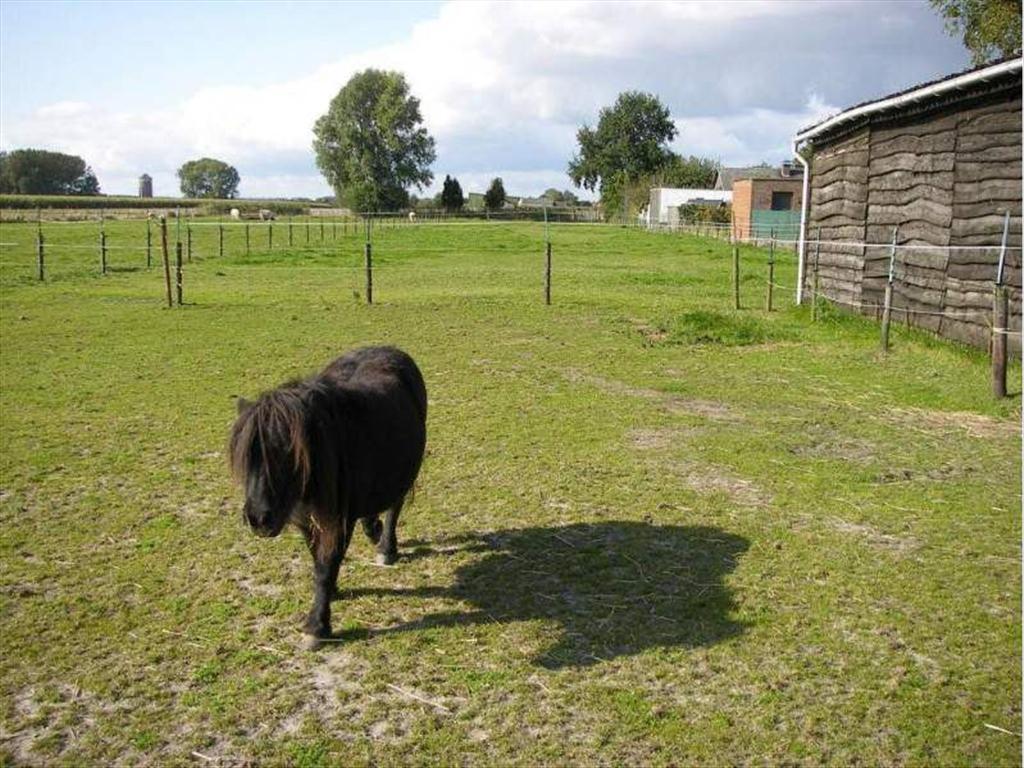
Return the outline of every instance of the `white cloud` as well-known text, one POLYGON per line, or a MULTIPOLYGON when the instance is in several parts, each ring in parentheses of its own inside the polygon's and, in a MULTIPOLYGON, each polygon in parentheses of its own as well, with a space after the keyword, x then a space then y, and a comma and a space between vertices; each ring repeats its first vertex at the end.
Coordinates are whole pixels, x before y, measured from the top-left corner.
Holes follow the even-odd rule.
POLYGON ((536 194, 549 186, 568 187, 564 169, 575 148, 575 131, 626 88, 653 91, 669 106, 681 129, 675 149, 735 163, 782 160, 794 130, 813 121, 828 104, 845 105, 955 69, 935 14, 923 4, 893 3, 882 14, 874 4, 766 2, 511 3, 446 3, 435 19, 417 25, 407 40, 333 61, 302 77, 256 87, 204 86, 183 102, 155 112, 110 112, 79 102, 57 102, 28 115, 0 116, 0 146, 43 146, 81 155, 94 167, 106 192, 133 192, 138 173, 150 172, 160 193, 178 189, 173 171, 184 161, 203 155, 217 156, 239 168, 244 195, 323 195, 328 189, 316 171, 311 148, 313 123, 351 74, 370 66, 403 71, 421 102, 426 125, 439 144, 435 173, 459 175, 464 189, 483 189, 492 176, 502 176, 510 193, 536 194))
POLYGON ((826 104, 818 95, 811 95, 804 109, 794 112, 785 112, 767 109, 753 109, 726 116, 696 116, 677 121, 678 134, 675 144, 678 151, 722 160, 734 165, 752 165, 762 161, 776 162, 784 156, 794 135, 800 129, 817 122, 841 109, 826 104))

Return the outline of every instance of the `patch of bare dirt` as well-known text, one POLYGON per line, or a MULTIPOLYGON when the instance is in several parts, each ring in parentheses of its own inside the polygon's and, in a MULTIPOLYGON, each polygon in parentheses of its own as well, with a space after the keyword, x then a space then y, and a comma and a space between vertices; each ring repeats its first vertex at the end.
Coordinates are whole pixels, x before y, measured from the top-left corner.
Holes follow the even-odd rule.
POLYGON ((309 659, 302 659, 298 662, 304 667, 298 673, 304 674, 301 695, 302 704, 279 723, 278 732, 285 734, 293 734, 299 731, 307 717, 314 717, 322 723, 328 723, 345 715, 340 696, 359 693, 363 690, 361 681, 369 667, 367 663, 352 654, 328 647, 325 651, 309 659))
POLYGON ((877 455, 877 446, 869 441, 862 439, 845 437, 834 432, 830 432, 811 438, 808 443, 789 449, 794 455, 812 458, 832 459, 861 464, 870 463, 877 455))
POLYGON ((667 400, 667 408, 670 413, 701 417, 715 421, 734 421, 738 418, 729 407, 719 402, 670 396, 667 400))
POLYGON ((250 577, 235 578, 239 589, 248 595, 268 597, 280 597, 284 591, 280 584, 272 583, 262 583, 250 577))
POLYGON ((630 431, 627 436, 634 447, 640 450, 662 450, 674 447, 702 433, 700 428, 652 428, 650 429, 635 429, 630 431))
POLYGON ((884 533, 870 525, 853 523, 837 518, 833 520, 833 527, 839 532, 859 537, 871 546, 901 554, 905 554, 919 549, 922 543, 913 536, 897 536, 884 533))
POLYGON ((581 371, 577 369, 566 369, 563 373, 566 379, 571 382, 591 386, 610 394, 653 400, 659 400, 665 397, 664 393, 653 389, 636 387, 620 381, 608 379, 581 371))
POLYGON ((666 340, 669 335, 666 330, 653 326, 643 320, 633 318, 629 320, 633 329, 643 337, 645 344, 652 345, 658 344, 666 340))
POLYGON ((687 398, 649 388, 637 387, 627 383, 594 375, 575 369, 567 369, 562 373, 568 381, 594 387, 611 395, 630 397, 662 403, 670 413, 724 421, 736 420, 736 416, 725 404, 713 401, 687 398))
POLYGON ((995 438, 1021 436, 1021 426, 1019 420, 1003 420, 971 412, 953 411, 941 411, 917 408, 891 409, 888 413, 888 421, 914 429, 934 432, 938 431, 945 432, 954 431, 976 438, 995 438))
POLYGON ((960 479, 975 474, 978 470, 974 465, 957 463, 946 463, 924 471, 914 470, 907 468, 897 468, 885 470, 877 476, 877 482, 881 484, 908 482, 916 480, 947 481, 960 479))
POLYGON ((14 695, 14 730, 10 732, 0 728, 0 741, 14 758, 16 765, 43 766, 57 762, 79 744, 84 731, 95 725, 99 716, 130 704, 112 704, 98 700, 92 695, 75 686, 63 684, 56 689, 56 696, 47 695, 31 685, 14 695), (45 741, 47 745, 46 754, 41 754, 36 746, 45 741))
POLYGON ((696 492, 702 494, 723 493, 735 503, 747 507, 761 507, 770 503, 770 496, 754 482, 737 476, 724 467, 705 463, 681 463, 673 467, 677 475, 682 478, 686 485, 696 492))

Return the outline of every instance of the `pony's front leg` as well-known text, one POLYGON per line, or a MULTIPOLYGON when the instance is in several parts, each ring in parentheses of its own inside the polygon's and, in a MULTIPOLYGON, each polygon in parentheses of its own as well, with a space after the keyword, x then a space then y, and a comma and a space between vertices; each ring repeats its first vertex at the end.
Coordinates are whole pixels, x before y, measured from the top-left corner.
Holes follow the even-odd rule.
POLYGON ((331 636, 331 600, 335 595, 338 574, 348 543, 344 536, 339 536, 332 547, 325 549, 314 534, 310 543, 310 550, 313 555, 314 595, 314 602, 303 625, 303 631, 307 636, 306 646, 311 649, 317 648, 322 640, 331 636))
POLYGON ((342 558, 340 548, 324 555, 314 555, 314 601, 303 625, 303 631, 307 636, 306 646, 313 650, 319 646, 319 640, 331 637, 331 611, 330 602, 334 592, 337 576, 342 558))

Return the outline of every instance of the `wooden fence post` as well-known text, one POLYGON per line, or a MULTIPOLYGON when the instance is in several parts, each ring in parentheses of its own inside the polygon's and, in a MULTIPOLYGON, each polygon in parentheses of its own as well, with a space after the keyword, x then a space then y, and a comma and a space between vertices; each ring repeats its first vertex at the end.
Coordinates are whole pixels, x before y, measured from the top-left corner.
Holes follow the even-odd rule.
POLYGON ((247 257, 250 253, 250 226, 247 221, 244 226, 245 228, 245 244, 246 252, 247 257))
POLYGON ((551 305, 551 286, 552 252, 550 240, 546 244, 545 282, 545 301, 546 305, 551 305))
POLYGON ((186 249, 188 263, 192 263, 192 239, 191 224, 189 223, 186 227, 186 231, 187 251, 186 249))
POLYGON ((320 242, 324 242, 324 224, 322 216, 319 221, 320 227, 320 242))
POLYGON ((364 252, 365 262, 366 292, 367 304, 372 304, 372 248, 371 244, 372 234, 372 221, 367 213, 365 216, 365 241, 364 252))
POLYGON ((268 249, 273 251, 273 223, 272 221, 268 223, 268 249))
POLYGON ((100 262, 101 274, 105 275, 107 272, 107 254, 106 235, 104 231, 101 231, 100 236, 100 262))
POLYGON ((816 322, 818 318, 819 271, 820 261, 821 235, 821 227, 817 227, 815 252, 813 266, 811 299, 812 297, 812 322, 816 322))
POLYGON ((889 334, 894 274, 898 233, 898 227, 894 227, 892 245, 891 245, 889 269, 884 298, 881 332, 881 347, 883 352, 888 352, 889 348, 889 334))
POLYGON ((288 226, 288 242, 289 248, 293 243, 293 217, 289 215, 288 226))
POLYGON ((166 216, 160 216, 162 252, 165 276, 167 305, 169 309, 173 306, 171 284, 170 267, 168 246, 166 216))
POLYGON ((146 239, 146 263, 147 269, 151 268, 152 252, 152 244, 151 221, 147 215, 146 224, 147 222, 146 239))
POLYGON ((176 243, 176 271, 175 275, 176 283, 176 294, 178 306, 181 306, 183 302, 183 298, 182 294, 183 288, 182 281, 183 277, 182 260, 182 244, 180 241, 176 243))
POLYGON ((769 249, 768 268, 768 275, 766 297, 766 311, 771 313, 773 302, 774 266, 775 248, 775 233, 774 228, 771 231, 771 236, 769 249))
POLYGON ((305 242, 308 244, 310 241, 310 224, 308 218, 306 218, 305 223, 305 242))
POLYGON ((367 304, 373 304, 372 260, 372 248, 371 244, 368 240, 364 246, 365 264, 366 294, 367 304))
POLYGON ((44 281, 45 276, 44 237, 40 227, 37 234, 37 263, 38 281, 44 281))
POLYGON ((1006 381, 1008 314, 1008 292, 1003 285, 1005 258, 1008 243, 1009 221, 1010 215, 1008 210, 1004 217, 1004 224, 998 265, 993 293, 993 311, 991 349, 991 369, 993 393, 996 398, 1005 398, 1007 394, 1006 381))
POLYGON ((740 297, 740 255, 738 242, 734 242, 733 249, 733 270, 732 270, 734 301, 734 308, 738 310, 741 308, 740 297))
POLYGON ((222 223, 218 223, 218 254, 221 259, 224 255, 224 228, 222 223))

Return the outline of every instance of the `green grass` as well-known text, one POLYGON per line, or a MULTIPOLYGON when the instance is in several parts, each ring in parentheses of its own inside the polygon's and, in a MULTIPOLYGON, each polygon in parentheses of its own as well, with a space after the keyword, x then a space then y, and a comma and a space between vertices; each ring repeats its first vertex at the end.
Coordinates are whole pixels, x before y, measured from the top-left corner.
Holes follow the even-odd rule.
MULTIPOLYGON (((453 223, 376 230, 373 307, 364 304, 361 234, 294 230, 291 249, 277 223, 274 252, 231 227, 226 257, 217 257, 217 227, 196 227, 193 260, 184 270, 185 306, 165 309, 162 268, 146 269, 143 224, 114 221, 108 231, 114 271, 99 277, 96 227, 50 225, 47 282, 34 281, 34 227, 3 224, 0 255, 0 751, 7 764, 206 764, 193 754, 259 764, 813 764, 1018 765, 1020 756, 1020 734, 1020 400, 991 400, 986 356, 897 326, 885 357, 871 321, 827 311, 817 324, 781 290, 772 314, 763 312, 765 252, 744 249, 743 310, 731 310, 730 253, 725 243, 597 226, 553 226, 553 306, 543 306, 543 225, 453 223), (308 557, 297 535, 262 541, 246 533, 223 453, 235 401, 317 369, 350 346, 397 343, 420 361, 430 392, 428 453, 414 503, 402 516, 399 565, 377 569, 368 542, 357 538, 342 571, 334 624, 343 641, 312 654, 300 651, 298 625, 311 597, 308 557)), ((776 281, 792 286, 796 267, 790 254, 777 259, 776 281)))

